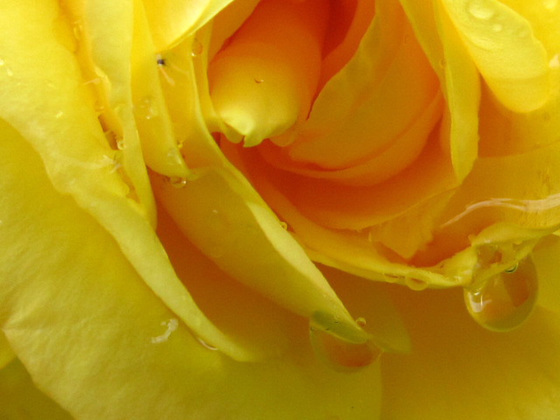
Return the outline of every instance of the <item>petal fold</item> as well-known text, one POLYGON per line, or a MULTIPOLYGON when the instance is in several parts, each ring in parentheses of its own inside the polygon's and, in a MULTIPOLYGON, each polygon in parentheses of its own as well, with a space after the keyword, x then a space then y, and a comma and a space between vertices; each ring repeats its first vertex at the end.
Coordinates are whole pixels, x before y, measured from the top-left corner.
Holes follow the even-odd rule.
POLYGON ((547 53, 541 41, 536 38, 530 22, 522 16, 498 0, 442 0, 446 10, 458 31, 466 47, 491 90, 505 106, 515 112, 529 112, 539 108, 548 100, 550 89, 550 78, 547 53))

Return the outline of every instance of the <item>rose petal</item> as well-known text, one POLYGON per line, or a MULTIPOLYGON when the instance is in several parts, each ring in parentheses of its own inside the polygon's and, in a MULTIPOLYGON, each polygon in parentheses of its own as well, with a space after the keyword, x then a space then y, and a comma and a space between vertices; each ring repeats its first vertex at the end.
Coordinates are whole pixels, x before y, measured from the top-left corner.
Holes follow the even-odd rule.
POLYGON ((186 37, 192 34, 210 20, 224 8, 230 4, 233 0, 216 0, 190 1, 186 2, 181 0, 144 0, 143 2, 149 21, 155 45, 157 51, 162 51, 170 48, 186 37))
POLYGON ((267 138, 279 135, 307 116, 320 74, 321 52, 329 14, 329 3, 325 1, 310 3, 267 0, 260 3, 249 18, 216 55, 209 67, 208 75, 212 100, 217 112, 226 124, 242 135, 246 146, 255 146, 267 138))
POLYGON ((14 361, 0 370, 0 404, 2 417, 6 419, 16 419, 39 420, 48 418, 50 420, 71 420, 72 418, 69 414, 39 390, 35 386, 25 369, 18 360, 14 361))
MULTIPOLYGON (((184 177, 188 175, 188 170, 180 153, 170 117, 166 107, 160 81, 174 86, 175 82, 167 73, 165 58, 155 54, 155 48, 148 27, 148 23, 141 2, 137 0, 134 5, 134 34, 132 42, 131 57, 119 57, 119 66, 124 74, 132 70, 130 80, 134 113, 144 159, 149 168, 159 173, 172 177, 184 177), (130 62, 124 58, 130 58, 130 62)), ((95 42, 104 47, 100 50, 106 55, 108 51, 107 45, 113 45, 122 54, 123 44, 108 43, 108 39, 97 36, 95 42)), ((99 25, 107 26, 106 15, 102 20, 94 22, 99 25)))
MULTIPOLYGON (((2 173, 0 219, 4 222, 0 227, 2 279, 7 279, 0 288, 1 313, 0 322, 12 347, 39 387, 45 390, 76 418, 227 418, 236 417, 284 419, 301 417, 377 417, 379 406, 379 371, 377 363, 351 375, 334 372, 316 360, 305 337, 292 356, 261 363, 240 363, 200 343, 177 317, 146 285, 120 250, 114 239, 68 197, 56 193, 50 185, 39 160, 22 139, 3 129, 0 158, 2 173)), ((192 310, 186 319, 205 331, 212 327, 192 310)), ((228 352, 229 342, 201 337, 204 341, 228 352)), ((135 246, 140 246, 147 238, 141 238, 135 246)))
POLYGON ((454 169, 458 180, 463 180, 472 168, 478 154, 478 117, 480 97, 480 85, 479 78, 476 68, 459 39, 458 35, 445 14, 441 12, 441 7, 436 7, 436 21, 442 42, 443 48, 445 94, 448 105, 448 112, 444 121, 444 130, 449 140, 449 148, 454 169))
POLYGON ((239 180, 234 172, 216 168, 208 168, 196 172, 197 178, 188 182, 183 188, 175 189, 157 177, 152 178, 157 196, 184 234, 219 266, 233 277, 295 313, 317 320, 325 316, 336 321, 335 325, 329 326, 331 333, 351 342, 363 342, 367 340, 365 333, 355 323, 323 277, 294 239, 282 227, 268 207, 244 180, 239 180))
POLYGON ((482 75, 494 93, 505 106, 515 112, 528 112, 539 108, 548 100, 550 89, 550 78, 547 53, 543 45, 535 36, 530 22, 498 0, 465 0, 457 1, 445 0, 443 3, 460 36, 482 75))
POLYGON ((536 311, 528 322, 515 331, 499 334, 485 330, 476 324, 463 308, 463 297, 460 290, 438 291, 427 291, 417 294, 401 289, 392 289, 396 304, 405 317, 405 324, 410 330, 414 347, 410 357, 386 355, 382 365, 384 393, 383 400, 383 415, 393 419, 428 418, 481 419, 510 418, 557 418, 560 414, 560 346, 558 340, 560 318, 546 311, 536 311))

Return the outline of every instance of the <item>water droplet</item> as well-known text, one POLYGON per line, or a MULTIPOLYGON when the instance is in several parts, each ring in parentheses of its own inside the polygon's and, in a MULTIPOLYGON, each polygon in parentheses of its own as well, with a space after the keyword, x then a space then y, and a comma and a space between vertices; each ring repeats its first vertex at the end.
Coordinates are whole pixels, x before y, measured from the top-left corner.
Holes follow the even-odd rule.
POLYGON ((254 79, 255 83, 260 84, 264 82, 264 80, 259 78, 256 78, 254 79))
POLYGON ((397 275, 388 273, 384 273, 383 276, 385 282, 390 283, 397 283, 402 281, 405 279, 401 276, 397 275))
POLYGON ((217 351, 218 349, 218 348, 209 344, 201 338, 200 337, 196 337, 197 341, 204 347, 209 350, 213 351, 217 351))
POLYGON ((55 116, 56 119, 59 119, 63 117, 64 116, 64 112, 62 111, 58 111, 56 115, 55 116))
POLYGON ((83 24, 82 20, 77 20, 72 23, 72 28, 75 39, 79 41, 80 40, 81 40, 83 32, 83 24))
POLYGON ((469 2, 467 7, 470 14, 474 17, 478 19, 485 20, 489 20, 494 16, 495 12, 493 9, 485 5, 485 1, 475 0, 469 2))
POLYGON ((204 49, 204 47, 202 43, 196 38, 193 41, 191 50, 191 54, 193 57, 197 57, 201 55, 203 53, 204 49))
POLYGON ((529 316, 535 306, 538 288, 538 281, 535 266, 529 257, 518 264, 517 268, 513 271, 508 270, 490 278, 483 285, 464 290, 464 294, 466 306, 473 319, 482 326, 492 331, 506 331, 516 328, 529 316))
POLYGON ((336 371, 353 372, 358 371, 370 365, 378 359, 382 352, 381 349, 376 346, 370 341, 358 344, 348 342, 334 336, 323 330, 312 325, 310 328, 310 338, 311 344, 317 358, 336 371))
POLYGON ((560 56, 559 54, 555 54, 551 59, 549 62, 549 67, 552 68, 556 68, 560 67, 560 56))
POLYGON ((367 324, 366 320, 362 317, 360 317, 356 319, 356 321, 357 325, 361 327, 361 328, 365 328, 367 324))
POLYGON ((144 118, 149 120, 158 116, 159 115, 159 111, 154 105, 152 98, 148 97, 145 97, 135 105, 134 109, 137 116, 141 118, 144 118))
POLYGON ((161 335, 155 337, 151 337, 151 343, 154 344, 159 344, 167 341, 171 335, 178 327, 179 323, 178 319, 174 318, 173 318, 163 322, 159 325, 165 326, 166 328, 165 332, 161 335))
POLYGON ((288 224, 286 222, 282 221, 279 222, 279 223, 282 228, 282 229, 287 230, 288 230, 288 224))
POLYGON ((120 138, 116 140, 116 145, 119 150, 124 150, 126 148, 126 144, 124 140, 124 138, 120 138))
POLYGON ((411 290, 418 291, 425 290, 428 286, 427 282, 424 281, 419 279, 413 278, 408 278, 408 277, 404 279, 405 285, 411 289, 411 290))
POLYGON ((181 177, 169 177, 168 180, 169 184, 173 187, 178 189, 182 188, 186 186, 188 181, 187 178, 181 177))

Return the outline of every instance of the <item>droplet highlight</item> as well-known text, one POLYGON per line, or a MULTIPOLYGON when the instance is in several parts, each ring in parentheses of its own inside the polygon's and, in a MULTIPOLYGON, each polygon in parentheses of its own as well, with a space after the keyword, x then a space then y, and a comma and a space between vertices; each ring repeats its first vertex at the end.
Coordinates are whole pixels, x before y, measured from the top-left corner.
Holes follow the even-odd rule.
POLYGON ((495 11, 483 3, 487 2, 478 0, 474 0, 469 2, 467 6, 467 10, 474 18, 482 20, 489 20, 495 15, 495 11))
POLYGON ((203 52, 204 51, 204 47, 202 43, 196 38, 193 41, 191 49, 191 55, 192 57, 196 57, 200 56, 203 52))
POLYGON ((464 290, 464 296, 467 309, 473 319, 484 328, 494 331, 509 331, 521 325, 530 315, 536 304, 538 288, 537 272, 532 261, 529 257, 521 261, 518 265, 488 279, 481 285, 464 290))

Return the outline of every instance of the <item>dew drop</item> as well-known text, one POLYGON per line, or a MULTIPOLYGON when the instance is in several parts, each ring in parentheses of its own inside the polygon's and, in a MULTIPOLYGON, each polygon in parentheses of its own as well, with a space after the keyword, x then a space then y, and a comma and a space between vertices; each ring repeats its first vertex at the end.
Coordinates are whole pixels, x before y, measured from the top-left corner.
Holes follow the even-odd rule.
POLYGON ((259 78, 255 78, 254 80, 256 84, 260 84, 264 82, 264 80, 259 78))
POLYGON ((203 52, 204 51, 204 47, 202 43, 196 38, 193 41, 192 45, 191 52, 192 57, 196 57, 200 56, 203 52))
POLYGON ((358 344, 345 341, 311 324, 310 329, 310 339, 312 347, 317 358, 334 370, 344 372, 356 372, 370 365, 376 361, 382 353, 381 349, 370 341, 358 344))
POLYGON ((408 278, 408 277, 404 279, 405 285, 411 289, 411 290, 418 291, 425 290, 428 286, 427 282, 424 281, 419 279, 413 278, 408 278))
POLYGON ((555 54, 551 59, 549 62, 549 67, 552 68, 556 68, 560 67, 560 56, 559 54, 555 54))
POLYGON ((64 112, 62 111, 58 111, 55 116, 56 119, 59 119, 63 117, 64 116, 64 112))
POLYGON ((482 20, 489 20, 494 16, 495 12, 494 10, 484 4, 484 1, 476 0, 472 0, 474 1, 469 2, 467 7, 470 14, 475 18, 482 20))
POLYGON ((288 230, 288 224, 286 222, 282 221, 279 222, 279 223, 282 228, 282 229, 287 230, 288 230))
POLYGON ((155 106, 154 106, 152 98, 148 97, 145 97, 135 105, 134 109, 137 116, 143 118, 150 120, 156 117, 160 114, 155 106))
POLYGON ((169 177, 168 180, 169 184, 173 187, 178 189, 182 188, 186 186, 188 181, 187 178, 181 177, 169 177))
POLYGON ((530 258, 526 258, 515 267, 488 279, 483 285, 464 290, 464 295, 466 307, 473 319, 483 327, 493 331, 507 331, 516 328, 528 318, 535 306, 538 288, 538 281, 535 266, 530 258))
POLYGON ((405 279, 401 276, 393 274, 388 273, 384 273, 383 276, 384 281, 391 284, 400 282, 405 279))

